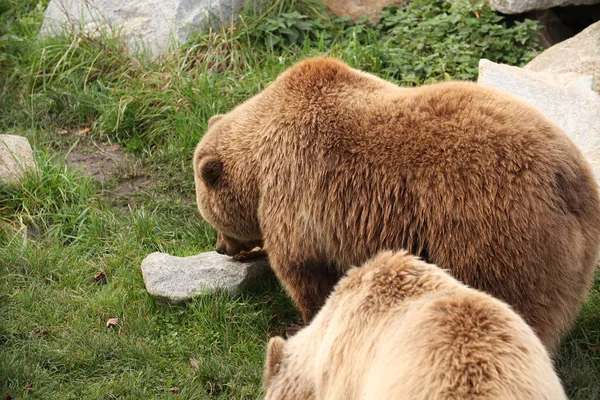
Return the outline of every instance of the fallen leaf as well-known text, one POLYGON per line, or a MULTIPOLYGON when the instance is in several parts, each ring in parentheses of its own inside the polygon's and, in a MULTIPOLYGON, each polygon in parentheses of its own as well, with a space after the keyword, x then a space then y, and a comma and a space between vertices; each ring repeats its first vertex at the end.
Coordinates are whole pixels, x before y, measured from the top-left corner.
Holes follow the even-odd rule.
POLYGON ((45 329, 38 329, 34 331, 33 334, 37 336, 45 335, 49 333, 49 331, 45 329))
POLYGON ((591 346, 589 345, 587 346, 590 351, 594 353, 600 353, 600 346, 591 346))
POLYGON ((269 302, 272 298, 272 296, 268 295, 264 295, 262 298, 263 302, 269 302))
POLYGON ((200 366, 200 362, 197 359, 191 358, 189 360, 192 367, 194 368, 198 368, 200 366))
POLYGON ((118 319, 116 316, 115 318, 111 318, 107 320, 106 325, 107 330, 109 328, 110 328, 114 326, 118 326, 118 319))
POLYGON ((25 385, 26 392, 28 392, 28 393, 32 391, 33 390, 30 383, 28 382, 26 382, 25 385))
POLYGON ((91 128, 87 127, 89 128, 80 129, 77 133, 77 135, 82 136, 90 132, 91 130, 91 128))
POLYGON ((481 13, 477 11, 474 11, 474 16, 475 14, 476 18, 480 18, 481 17, 481 13))
POLYGON ((65 129, 63 129, 58 132, 61 135, 65 135, 69 134, 69 131, 65 129))
POLYGON ((13 396, 11 394, 7 393, 5 393, 3 397, 4 397, 4 400, 12 400, 13 398, 13 396))
POLYGON ((121 146, 118 144, 112 144, 106 148, 107 151, 114 152, 120 150, 121 146))
POLYGON ((103 270, 98 270, 94 276, 93 279, 94 282, 103 284, 106 283, 107 279, 106 275, 103 270))
POLYGON ((180 392, 181 389, 178 387, 171 387, 170 390, 172 393, 176 393, 180 392))

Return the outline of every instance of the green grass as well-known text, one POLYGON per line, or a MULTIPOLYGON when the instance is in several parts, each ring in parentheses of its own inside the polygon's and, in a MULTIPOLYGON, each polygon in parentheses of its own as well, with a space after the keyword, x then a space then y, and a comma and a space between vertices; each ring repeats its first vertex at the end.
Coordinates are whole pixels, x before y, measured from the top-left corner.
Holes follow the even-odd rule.
MULTIPOLYGON (((264 14, 245 13, 237 26, 197 34, 179 49, 158 59, 134 58, 122 51, 122 40, 100 32, 95 36, 69 34, 39 42, 35 41, 47 0, 0 1, 0 133, 24 134, 33 145, 42 173, 28 177, 20 186, 0 186, 0 394, 19 398, 259 398, 262 394, 260 383, 266 339, 299 317, 275 278, 268 278, 236 297, 222 293, 200 297, 178 308, 157 302, 146 293, 140 271, 141 259, 155 250, 187 257, 213 248, 216 232, 199 217, 194 201, 191 155, 211 115, 227 111, 256 93, 297 60, 320 53, 336 56, 354 66, 407 86, 454 78, 475 79, 479 57, 517 65, 527 62, 540 48, 535 39, 536 25, 530 21, 512 24, 480 5, 452 7, 444 1, 414 0, 407 9, 386 9, 377 28, 340 19, 326 20, 322 6, 312 1, 273 1, 264 14), (134 159, 134 163, 100 183, 65 165, 64 155, 69 147, 119 143, 134 159), (119 186, 137 175, 152 178, 153 187, 124 196, 117 193, 119 186), (106 285, 93 282, 97 270, 106 272, 106 285), (107 330, 106 320, 118 316, 119 325, 107 330), (73 132, 90 127, 91 131, 81 138, 73 132), (189 358, 199 360, 194 368, 189 358)), ((600 391, 600 277, 557 358, 558 370, 572 399, 594 399, 600 391)))

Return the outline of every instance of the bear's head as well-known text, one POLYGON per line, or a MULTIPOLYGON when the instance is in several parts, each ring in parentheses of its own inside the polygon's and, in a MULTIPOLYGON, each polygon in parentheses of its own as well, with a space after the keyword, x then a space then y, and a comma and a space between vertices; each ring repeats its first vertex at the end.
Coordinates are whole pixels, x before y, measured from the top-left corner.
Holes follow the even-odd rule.
POLYGON ((303 352, 298 350, 295 345, 289 346, 289 343, 280 337, 275 337, 270 339, 267 348, 267 354, 264 371, 264 385, 267 390, 266 400, 308 400, 316 398, 315 393, 315 380, 311 370, 310 357, 302 357, 302 354, 306 355, 309 350, 305 348, 303 352), (295 347, 289 350, 288 347, 295 347))
POLYGON ((318 398, 328 385, 336 379, 336 372, 344 368, 360 368, 346 350, 354 347, 358 336, 369 331, 390 316, 388 323, 395 323, 398 310, 409 305, 412 300, 416 300, 440 291, 454 290, 463 285, 435 265, 427 263, 405 251, 382 251, 369 260, 360 267, 351 268, 339 282, 311 323, 286 341, 280 337, 270 338, 267 348, 263 379, 267 394, 266 399, 311 399, 318 398))
POLYGON ((260 244, 262 237, 257 215, 259 195, 256 166, 244 140, 245 133, 234 115, 215 115, 210 119, 207 131, 197 147, 193 159, 197 204, 203 218, 219 231, 218 252, 234 255, 245 250, 250 250, 260 244))

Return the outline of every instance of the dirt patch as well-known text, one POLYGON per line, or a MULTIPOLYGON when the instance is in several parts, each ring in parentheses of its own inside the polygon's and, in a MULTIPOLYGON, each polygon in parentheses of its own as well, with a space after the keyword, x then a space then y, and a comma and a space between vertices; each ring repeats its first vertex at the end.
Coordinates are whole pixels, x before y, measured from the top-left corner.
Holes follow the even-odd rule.
POLYGON ((105 181, 114 176, 117 171, 130 165, 135 161, 131 156, 127 154, 119 147, 112 145, 84 145, 80 144, 69 151, 66 157, 67 165, 72 166, 84 173, 100 181, 105 181))
POLYGON ((120 146, 115 144, 109 145, 93 143, 78 143, 75 147, 71 148, 66 155, 66 164, 99 181, 108 184, 110 189, 106 191, 109 198, 114 199, 119 198, 129 198, 134 196, 137 192, 149 189, 153 187, 155 182, 148 176, 141 171, 139 164, 133 156, 123 151, 120 146), (111 182, 115 182, 114 188, 111 182))
POLYGON ((129 197, 139 191, 150 189, 154 184, 152 179, 144 175, 136 176, 129 179, 119 182, 115 190, 114 196, 129 197))

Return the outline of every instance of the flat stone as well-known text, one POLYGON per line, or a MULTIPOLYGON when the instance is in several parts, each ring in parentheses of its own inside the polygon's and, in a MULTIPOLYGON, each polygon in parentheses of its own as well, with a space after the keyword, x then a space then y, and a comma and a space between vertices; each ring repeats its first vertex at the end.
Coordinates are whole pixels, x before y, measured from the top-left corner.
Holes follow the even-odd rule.
POLYGON ((559 43, 546 50, 535 58, 524 67, 524 69, 537 72, 560 73, 565 73, 572 72, 585 75, 590 75, 594 78, 593 86, 593 90, 600 93, 600 21, 591 25, 577 35, 569 39, 559 43))
POLYGON ((65 28, 93 32, 98 29, 115 30, 123 34, 132 53, 146 48, 154 55, 165 53, 173 43, 184 43, 192 30, 210 26, 215 27, 232 23, 247 0, 51 0, 46 10, 44 20, 40 32, 40 37, 47 37, 65 28))
POLYGON ((21 181, 28 170, 39 171, 35 162, 32 149, 26 137, 15 135, 0 134, 0 182, 7 183, 17 183, 21 181))
POLYGON ((267 257, 242 262, 233 260, 231 257, 219 254, 214 251, 188 257, 177 257, 164 253, 156 252, 149 255, 142 261, 142 272, 147 291, 153 296, 163 299, 175 304, 191 299, 195 296, 221 290, 225 290, 234 293, 254 282, 261 276, 265 275, 270 269, 267 257))
POLYGON ((542 10, 554 7, 559 7, 575 5, 587 5, 600 3, 600 0, 488 0, 490 7, 494 10, 506 14, 518 14, 533 10, 542 10))
POLYGON ((600 182, 600 95, 592 90, 592 77, 575 73, 554 74, 530 71, 506 65, 497 64, 482 58, 479 65, 479 74, 478 83, 510 93, 540 109, 545 115, 565 131, 581 150, 591 165, 598 181, 600 182))
POLYGON ((366 15, 371 22, 377 22, 382 9, 387 6, 393 4, 402 5, 408 3, 409 0, 323 0, 323 3, 329 7, 337 16, 342 17, 347 16, 354 20, 359 19, 362 15, 366 15))

